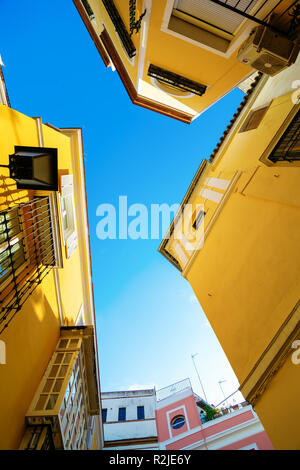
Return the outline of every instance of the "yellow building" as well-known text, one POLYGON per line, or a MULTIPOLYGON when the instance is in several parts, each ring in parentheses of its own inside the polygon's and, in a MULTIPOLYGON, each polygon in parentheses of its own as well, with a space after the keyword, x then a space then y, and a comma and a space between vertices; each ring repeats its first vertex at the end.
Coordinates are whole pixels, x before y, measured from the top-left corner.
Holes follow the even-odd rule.
POLYGON ((300 364, 300 249, 300 146, 300 57, 295 64, 273 77, 259 74, 221 138, 209 160, 203 160, 167 233, 159 248, 160 253, 168 259, 191 285, 238 378, 242 394, 253 406, 276 449, 300 449, 300 438, 298 427, 300 416, 299 390, 300 364))
POLYGON ((0 165, 6 165, 10 162, 12 168, 1 168, 0 211, 0 296, 1 303, 0 324, 0 449, 100 449, 103 445, 98 358, 89 238, 82 137, 81 129, 75 128, 58 129, 43 123, 40 118, 30 118, 10 108, 4 84, 1 73, 0 103, 0 165), (32 164, 36 187, 31 189, 26 159, 33 155, 36 159, 32 164), (49 173, 53 184, 52 190, 40 190, 41 181, 47 180, 49 173))
MULTIPOLYGON (((240 2, 212 0, 73 0, 75 5, 91 36, 106 66, 116 69, 132 102, 138 105, 188 123, 221 98, 252 73, 266 63, 269 68, 270 56, 255 61, 242 57, 237 60, 239 50, 255 26, 263 26, 269 23, 272 14, 272 29, 267 30, 275 35, 279 31, 285 31, 286 25, 291 21, 290 10, 296 3, 292 0, 244 0, 240 2)), ((282 60, 291 63, 295 55, 290 52, 282 60)), ((273 36, 271 43, 278 43, 278 39, 273 36)), ((282 62, 276 55, 276 66, 282 62)))

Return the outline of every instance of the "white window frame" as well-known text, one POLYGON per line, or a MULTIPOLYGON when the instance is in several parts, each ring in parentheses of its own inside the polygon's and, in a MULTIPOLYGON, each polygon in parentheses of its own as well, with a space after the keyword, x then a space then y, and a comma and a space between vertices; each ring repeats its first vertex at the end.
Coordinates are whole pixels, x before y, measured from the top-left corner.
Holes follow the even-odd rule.
POLYGON ((73 175, 61 175, 61 192, 59 196, 60 207, 61 221, 63 240, 64 245, 66 249, 66 257, 70 258, 77 246, 77 234, 76 230, 75 209, 73 191, 73 175), (64 221, 64 217, 67 217, 67 227, 65 227, 64 221))
POLYGON ((81 307, 76 319, 75 326, 83 326, 85 325, 85 321, 83 309, 83 308, 82 304, 81 307))

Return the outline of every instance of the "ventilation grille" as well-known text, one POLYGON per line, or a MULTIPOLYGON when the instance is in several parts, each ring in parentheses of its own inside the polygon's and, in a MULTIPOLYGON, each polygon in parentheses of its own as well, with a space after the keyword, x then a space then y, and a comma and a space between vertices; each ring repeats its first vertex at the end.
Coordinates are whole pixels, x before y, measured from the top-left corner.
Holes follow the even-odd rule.
POLYGON ((286 61, 267 53, 263 53, 253 62, 252 62, 251 66, 258 70, 259 70, 266 74, 271 75, 275 74, 287 66, 287 65, 286 61))

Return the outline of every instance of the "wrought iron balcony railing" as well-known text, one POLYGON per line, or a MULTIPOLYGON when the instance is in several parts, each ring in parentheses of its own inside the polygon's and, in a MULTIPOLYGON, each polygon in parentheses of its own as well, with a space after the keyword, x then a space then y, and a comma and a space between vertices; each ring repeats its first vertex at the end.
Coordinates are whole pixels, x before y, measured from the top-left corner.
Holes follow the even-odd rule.
POLYGON ((274 163, 283 161, 284 162, 291 162, 300 160, 300 112, 299 110, 291 123, 281 138, 269 157, 269 159, 274 163))
POLYGON ((48 196, 35 198, 29 201, 0 212, 0 334, 5 329, 28 298, 55 264, 55 253, 50 204, 50 200, 48 196))
POLYGON ((152 64, 150 64, 148 71, 148 75, 162 82, 175 88, 202 96, 205 92, 207 87, 204 85, 177 74, 161 68, 152 64))
POLYGON ((274 2, 270 2, 270 0, 265 0, 261 3, 256 0, 237 0, 233 2, 230 0, 211 0, 209 1, 230 11, 235 15, 248 19, 256 23, 277 31, 289 35, 293 40, 293 35, 296 29, 298 30, 300 11, 300 0, 292 0, 288 1, 284 0, 278 0, 274 2))
POLYGON ((117 33, 129 57, 129 58, 133 58, 136 54, 136 49, 123 21, 113 1, 111 0, 101 0, 106 9, 108 14, 109 15, 117 33))

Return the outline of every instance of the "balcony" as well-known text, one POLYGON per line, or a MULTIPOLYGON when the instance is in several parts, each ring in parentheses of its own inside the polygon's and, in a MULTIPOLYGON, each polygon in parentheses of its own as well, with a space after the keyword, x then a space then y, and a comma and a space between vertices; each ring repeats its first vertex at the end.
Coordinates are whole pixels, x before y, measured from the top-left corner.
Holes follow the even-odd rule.
POLYGON ((4 331, 15 316, 21 309, 23 305, 37 287, 56 264, 56 253, 53 228, 53 222, 50 196, 37 197, 27 202, 16 205, 0 212, 0 303, 1 307, 0 314, 0 334, 4 331))
POLYGON ((113 24, 116 31, 129 58, 132 59, 136 54, 136 49, 134 45, 130 35, 126 28, 126 27, 113 1, 114 0, 101 0, 113 24))
MULTIPOLYGON (((262 25, 268 26, 293 38, 293 37, 299 30, 298 24, 299 24, 298 18, 300 15, 300 2, 292 0, 264 0, 260 1, 256 0, 246 0, 234 2, 227 0, 208 0, 216 5, 210 9, 219 13, 219 17, 223 19, 219 21, 222 21, 229 15, 228 20, 230 19, 237 26, 245 19, 251 20, 254 24, 256 23, 262 25)), ((230 21, 223 24, 224 28, 227 29, 230 21)))
POLYGON ((183 391, 188 389, 192 389, 190 381, 190 379, 188 378, 181 381, 180 381, 168 386, 156 391, 156 396, 157 402, 158 402, 175 394, 183 391))
POLYGON ((99 414, 99 397, 96 373, 94 338, 94 329, 90 326, 79 327, 62 327, 59 341, 26 415, 27 428, 19 450, 37 450, 44 445, 46 450, 84 450, 89 449, 93 441, 93 435, 94 431, 91 417, 99 414))

